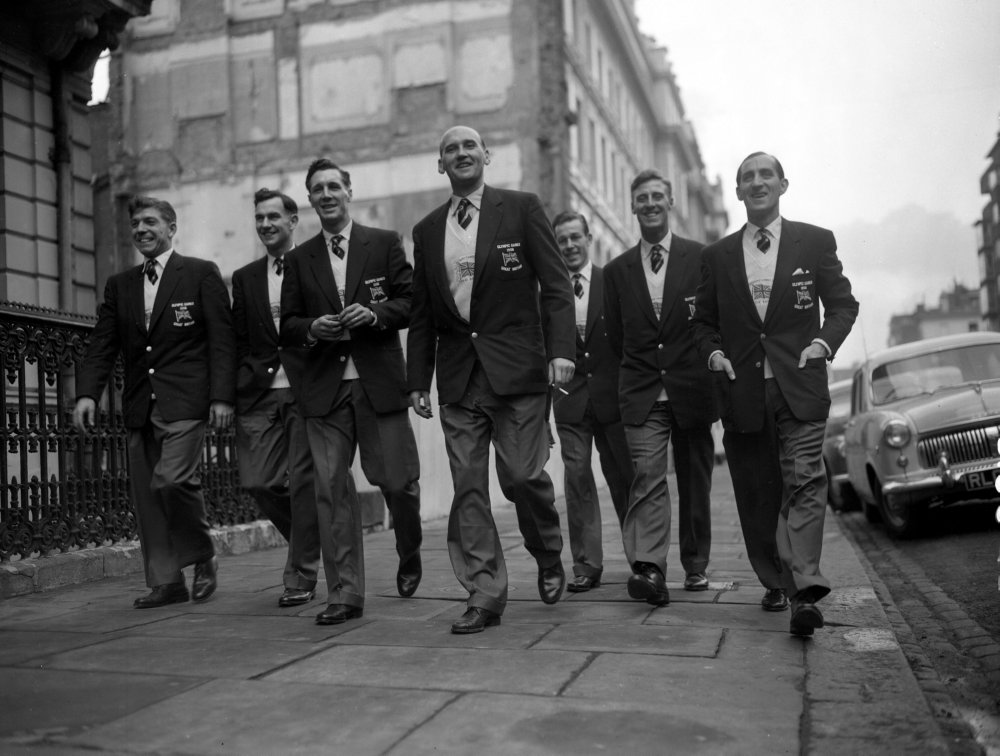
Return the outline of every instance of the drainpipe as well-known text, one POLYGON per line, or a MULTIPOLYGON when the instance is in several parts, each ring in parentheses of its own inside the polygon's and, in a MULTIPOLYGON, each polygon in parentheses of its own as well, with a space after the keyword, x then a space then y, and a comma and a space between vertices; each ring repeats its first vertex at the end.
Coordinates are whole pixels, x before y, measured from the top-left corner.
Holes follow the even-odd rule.
POLYGON ((50 66, 54 137, 54 146, 50 157, 56 173, 57 198, 56 203, 56 234, 58 255, 59 309, 65 312, 75 312, 74 281, 75 270, 73 255, 73 181, 71 140, 69 122, 69 97, 66 84, 67 73, 64 68, 53 62, 50 66))

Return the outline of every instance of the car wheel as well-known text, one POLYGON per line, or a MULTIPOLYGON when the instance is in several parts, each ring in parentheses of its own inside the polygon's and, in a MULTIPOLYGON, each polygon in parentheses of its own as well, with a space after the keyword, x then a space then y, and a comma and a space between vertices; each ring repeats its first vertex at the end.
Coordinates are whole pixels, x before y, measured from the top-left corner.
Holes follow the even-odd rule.
POLYGON ((862 507, 860 499, 850 482, 845 481, 841 486, 839 490, 839 494, 841 502, 842 511, 859 511, 862 507))
POLYGON ((924 522, 925 506, 918 503, 910 503, 905 497, 880 495, 879 500, 879 508, 885 528, 890 535, 897 538, 910 538, 920 534, 924 522))
POLYGON ((879 505, 879 500, 881 497, 881 485, 873 471, 869 470, 869 487, 874 498, 874 502, 870 502, 863 497, 859 496, 861 503, 861 508, 866 519, 870 523, 878 523, 882 521, 879 505))

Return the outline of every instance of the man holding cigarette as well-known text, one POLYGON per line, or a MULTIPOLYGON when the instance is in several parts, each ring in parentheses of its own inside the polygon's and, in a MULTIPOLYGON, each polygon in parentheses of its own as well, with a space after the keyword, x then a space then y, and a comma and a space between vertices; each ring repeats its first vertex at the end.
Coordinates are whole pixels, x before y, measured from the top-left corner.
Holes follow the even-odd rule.
POLYGON ((449 177, 453 196, 419 222, 413 229, 414 251, 413 305, 407 347, 407 378, 412 406, 419 416, 430 419, 429 390, 436 369, 441 418, 455 490, 449 521, 448 544, 453 570, 469 594, 466 613, 450 628, 457 634, 476 633, 499 623, 507 601, 508 580, 501 543, 490 512, 488 446, 495 446, 497 475, 505 496, 513 502, 526 548, 538 564, 538 591, 545 604, 558 602, 566 582, 561 560, 562 540, 552 481, 543 468, 549 456, 546 428, 547 391, 570 381, 574 370, 574 306, 569 277, 537 195, 485 186, 484 169, 491 157, 479 132, 464 126, 449 128, 440 141, 438 170, 449 177))

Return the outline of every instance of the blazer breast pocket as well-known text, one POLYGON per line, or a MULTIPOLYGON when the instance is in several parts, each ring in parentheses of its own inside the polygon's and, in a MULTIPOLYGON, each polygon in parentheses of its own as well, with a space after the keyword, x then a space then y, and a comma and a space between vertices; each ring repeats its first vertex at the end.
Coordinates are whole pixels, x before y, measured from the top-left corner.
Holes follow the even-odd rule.
POLYGON ((503 240, 496 243, 494 250, 495 255, 493 264, 496 268, 496 273, 501 280, 506 280, 525 277, 531 274, 525 258, 523 246, 521 240, 503 240))

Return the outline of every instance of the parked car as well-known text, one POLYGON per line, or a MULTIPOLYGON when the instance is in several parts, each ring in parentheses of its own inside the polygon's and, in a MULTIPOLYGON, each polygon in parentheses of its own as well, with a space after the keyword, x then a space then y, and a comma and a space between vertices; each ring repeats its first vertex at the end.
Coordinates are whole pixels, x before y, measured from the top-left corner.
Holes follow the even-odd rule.
POLYGON ((850 417, 852 379, 847 379, 831 383, 829 387, 831 402, 823 448, 823 458, 829 482, 828 491, 828 500, 831 507, 836 511, 858 508, 858 501, 848 480, 844 443, 844 429, 850 417))
POLYGON ((892 347, 867 359, 854 375, 851 393, 851 414, 844 433, 848 479, 870 521, 881 518, 890 533, 901 538, 919 533, 930 510, 986 499, 1000 499, 996 486, 1000 457, 1000 333, 980 332, 939 337, 892 347))

